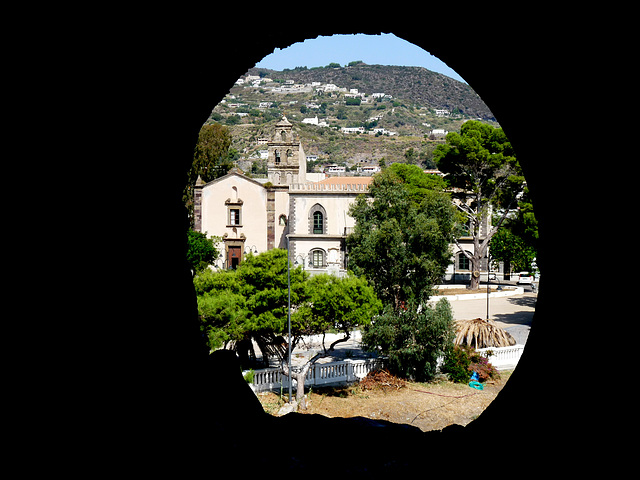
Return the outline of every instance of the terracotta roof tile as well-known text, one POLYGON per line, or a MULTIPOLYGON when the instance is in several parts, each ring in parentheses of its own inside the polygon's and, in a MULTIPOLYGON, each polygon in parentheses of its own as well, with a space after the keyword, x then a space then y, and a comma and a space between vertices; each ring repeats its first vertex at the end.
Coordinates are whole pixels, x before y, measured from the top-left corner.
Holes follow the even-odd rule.
POLYGON ((329 177, 316 183, 323 184, 347 185, 350 184, 359 184, 368 185, 372 182, 372 177, 329 177))

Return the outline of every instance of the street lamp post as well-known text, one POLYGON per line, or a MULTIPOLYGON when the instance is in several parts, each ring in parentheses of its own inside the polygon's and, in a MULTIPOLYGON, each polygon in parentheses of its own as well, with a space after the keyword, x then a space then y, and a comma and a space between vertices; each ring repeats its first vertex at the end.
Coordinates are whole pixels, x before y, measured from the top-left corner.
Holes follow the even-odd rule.
POLYGON ((489 305, 490 285, 490 268, 488 265, 487 272, 487 295, 486 308, 487 306, 486 313, 486 318, 488 321, 489 317, 489 305))
POLYGON ((288 353, 289 391, 288 396, 289 400, 289 404, 291 404, 292 394, 292 369, 291 362, 291 297, 290 274, 290 259, 289 238, 287 234, 286 238, 287 250, 287 266, 288 288, 288 353))
MULTIPOLYGON (((489 309, 490 287, 491 265, 491 259, 490 254, 487 258, 487 290, 486 313, 486 319, 489 320, 489 309)), ((496 274, 496 280, 499 284, 497 290, 502 290, 502 287, 500 282, 496 274)))

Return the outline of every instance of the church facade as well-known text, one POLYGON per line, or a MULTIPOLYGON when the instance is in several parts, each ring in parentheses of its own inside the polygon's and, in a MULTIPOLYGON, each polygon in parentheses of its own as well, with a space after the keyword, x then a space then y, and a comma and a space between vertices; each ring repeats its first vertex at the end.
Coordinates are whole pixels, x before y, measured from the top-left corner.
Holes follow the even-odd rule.
POLYGON ((275 248, 287 248, 288 237, 291 262, 295 265, 301 265, 311 273, 328 272, 337 275, 345 275, 347 266, 345 238, 356 223, 348 214, 349 207, 358 194, 365 193, 371 177, 336 177, 314 182, 307 179, 306 157, 302 144, 287 119, 282 117, 268 143, 267 179, 262 181, 246 177, 236 167, 226 175, 205 184, 199 178, 194 193, 194 223, 197 231, 221 237, 223 241, 218 246, 221 253, 215 265, 218 268, 236 268, 250 251, 255 254, 275 248))
MULTIPOLYGON (((214 266, 221 269, 236 268, 249 252, 255 254, 276 248, 286 249, 288 240, 292 265, 301 265, 310 273, 329 273, 339 276, 345 275, 348 268, 348 254, 345 240, 355 225, 355 221, 347 212, 357 196, 367 191, 371 177, 332 177, 312 182, 311 174, 307 174, 306 156, 302 144, 284 116, 268 142, 267 179, 251 179, 234 167, 228 174, 205 184, 199 177, 194 189, 194 230, 223 238, 217 248, 221 253, 214 266)), ((445 279, 463 280, 469 276, 468 264, 456 245, 452 245, 453 259, 445 279)), ((468 240, 462 237, 459 241, 465 249, 468 240)))

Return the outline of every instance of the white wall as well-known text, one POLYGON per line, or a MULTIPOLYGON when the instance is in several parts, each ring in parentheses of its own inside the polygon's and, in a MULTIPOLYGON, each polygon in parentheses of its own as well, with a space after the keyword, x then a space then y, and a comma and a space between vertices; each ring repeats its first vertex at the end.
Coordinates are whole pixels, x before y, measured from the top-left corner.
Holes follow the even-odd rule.
MULTIPOLYGON (((287 224, 289 221, 289 195, 287 190, 277 189, 275 195, 275 240, 274 244, 275 248, 286 249, 286 242, 285 235, 287 231, 287 226, 280 225, 280 216, 284 214, 287 219, 287 224)), ((266 229, 265 231, 265 237, 266 235, 266 229)))
POLYGON ((355 221, 348 213, 349 206, 355 201, 355 195, 348 195, 344 193, 335 194, 315 192, 309 193, 295 193, 290 195, 292 202, 295 202, 295 222, 290 231, 293 233, 304 234, 309 233, 309 213, 311 209, 315 204, 319 204, 323 206, 327 214, 326 222, 327 228, 326 234, 337 235, 344 235, 345 227, 354 227, 355 221))
POLYGON ((202 196, 202 232, 207 232, 208 236, 216 235, 221 237, 226 233, 229 238, 238 239, 242 233, 246 236, 245 247, 256 246, 259 253, 267 250, 267 240, 266 189, 261 185, 255 183, 238 175, 229 175, 216 182, 212 182, 203 187, 202 196), (237 197, 243 201, 241 219, 241 226, 235 227, 227 227, 227 221, 228 209, 224 202, 228 199, 234 200, 235 196, 234 186, 237 190, 237 197))

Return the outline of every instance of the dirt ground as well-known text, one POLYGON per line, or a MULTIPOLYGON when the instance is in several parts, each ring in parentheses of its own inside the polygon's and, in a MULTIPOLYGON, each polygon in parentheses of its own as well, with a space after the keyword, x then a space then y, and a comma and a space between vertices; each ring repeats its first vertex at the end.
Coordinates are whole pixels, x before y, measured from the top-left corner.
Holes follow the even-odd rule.
MULTIPOLYGON (((365 390, 357 384, 344 387, 330 387, 314 389, 307 393, 308 410, 300 413, 320 414, 330 417, 348 417, 361 416, 373 419, 381 419, 393 422, 414 425, 423 431, 440 430, 451 424, 466 425, 479 416, 497 395, 508 379, 511 372, 501 372, 501 379, 485 382, 483 390, 476 390, 465 384, 457 384, 446 381, 430 383, 417 383, 407 382, 405 387, 388 391, 379 389, 365 390)), ((257 394, 263 406, 268 413, 275 415, 284 402, 279 395, 271 392, 257 394)))

